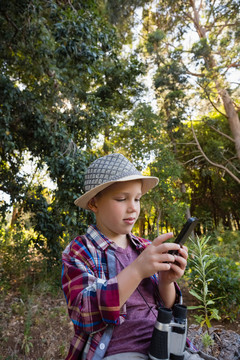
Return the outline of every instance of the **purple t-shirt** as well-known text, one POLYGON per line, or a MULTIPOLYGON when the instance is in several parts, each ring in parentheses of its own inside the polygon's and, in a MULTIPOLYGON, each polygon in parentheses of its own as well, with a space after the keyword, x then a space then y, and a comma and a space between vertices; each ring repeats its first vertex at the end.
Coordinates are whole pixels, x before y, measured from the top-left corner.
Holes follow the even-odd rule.
MULTIPOLYGON (((134 292, 126 302, 127 310, 126 320, 120 325, 115 327, 109 346, 105 355, 106 356, 127 352, 137 352, 147 354, 153 330, 157 315, 156 302, 155 304, 153 293, 153 285, 151 279, 147 278, 140 283, 138 287, 139 291, 136 289, 134 292), (148 303, 149 307, 147 306, 146 302, 148 303), (152 308, 152 311, 148 308, 152 308)), ((118 273, 135 260, 139 254, 137 252, 130 244, 126 249, 117 247, 115 254, 117 259, 117 273, 118 273)))

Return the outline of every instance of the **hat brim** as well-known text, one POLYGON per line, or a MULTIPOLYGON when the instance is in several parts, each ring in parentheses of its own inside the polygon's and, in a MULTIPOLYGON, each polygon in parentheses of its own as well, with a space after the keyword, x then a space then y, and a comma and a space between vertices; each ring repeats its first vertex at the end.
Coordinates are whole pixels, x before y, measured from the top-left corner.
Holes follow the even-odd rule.
POLYGON ((90 190, 84 194, 74 201, 74 204, 84 209, 88 209, 88 205, 89 201, 101 191, 113 184, 117 182, 122 182, 136 180, 142 180, 142 193, 143 195, 153 188, 158 184, 159 180, 157 177, 148 176, 140 175, 129 175, 131 176, 124 177, 119 179, 106 182, 90 190))

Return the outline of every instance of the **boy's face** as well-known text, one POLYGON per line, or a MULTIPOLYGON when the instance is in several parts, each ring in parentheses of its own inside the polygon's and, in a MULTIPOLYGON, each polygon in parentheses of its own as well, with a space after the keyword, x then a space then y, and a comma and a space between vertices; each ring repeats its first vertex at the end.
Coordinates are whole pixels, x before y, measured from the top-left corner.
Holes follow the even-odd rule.
POLYGON ((120 239, 131 231, 133 226, 137 220, 140 212, 140 199, 142 195, 142 183, 140 179, 131 181, 115 183, 104 190, 91 201, 91 209, 96 214, 97 225, 99 229, 105 236, 114 241, 120 239))

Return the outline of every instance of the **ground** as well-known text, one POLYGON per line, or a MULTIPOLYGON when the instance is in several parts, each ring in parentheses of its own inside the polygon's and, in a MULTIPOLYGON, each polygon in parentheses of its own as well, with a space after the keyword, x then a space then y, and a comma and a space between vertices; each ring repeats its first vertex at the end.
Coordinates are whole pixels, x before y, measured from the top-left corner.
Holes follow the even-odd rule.
POLYGON ((39 295, 39 291, 28 299, 27 303, 20 297, 18 293, 9 292, 1 302, 0 307, 0 313, 3 315, 0 321, 1 342, 0 357, 1 360, 56 360, 65 359, 69 345, 70 339, 73 333, 73 326, 68 317, 65 298, 60 290, 55 294, 43 292, 44 295, 39 295))
MULTIPOLYGON (((65 299, 60 289, 54 294, 44 289, 39 288, 34 290, 30 296, 28 295, 27 300, 18 292, 12 290, 5 294, 1 294, 0 309, 1 316, 0 321, 0 333, 1 339, 0 360, 61 360, 65 359, 68 349, 70 339, 73 333, 73 326, 68 317, 65 299)), ((240 323, 218 323, 219 329, 232 330, 240 334, 240 323)), ((195 301, 184 287, 183 291, 186 305, 192 304, 195 301)), ((196 327, 192 331, 192 336, 196 336, 196 340, 200 336, 196 327)), ((215 349, 215 353, 219 353, 219 349, 215 349)))

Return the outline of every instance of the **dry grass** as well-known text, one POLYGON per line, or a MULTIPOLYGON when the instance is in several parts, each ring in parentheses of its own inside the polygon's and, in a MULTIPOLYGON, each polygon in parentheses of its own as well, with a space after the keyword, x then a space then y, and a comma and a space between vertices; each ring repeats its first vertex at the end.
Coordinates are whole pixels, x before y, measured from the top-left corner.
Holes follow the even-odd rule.
POLYGON ((1 296, 0 313, 2 314, 0 322, 1 347, 0 352, 0 360, 11 360, 20 359, 29 360, 51 360, 64 359, 67 355, 70 339, 73 334, 73 327, 71 322, 68 317, 66 303, 61 289, 55 295, 39 289, 25 299, 21 298, 20 294, 11 291, 7 294, 1 296))

